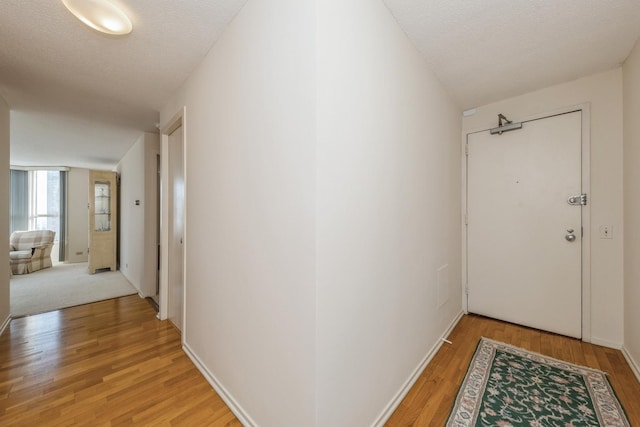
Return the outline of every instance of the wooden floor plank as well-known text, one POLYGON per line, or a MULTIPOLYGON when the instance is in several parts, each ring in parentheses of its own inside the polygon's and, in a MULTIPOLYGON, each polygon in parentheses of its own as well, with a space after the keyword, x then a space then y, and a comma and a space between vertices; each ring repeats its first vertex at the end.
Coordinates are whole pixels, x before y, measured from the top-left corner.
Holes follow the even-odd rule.
MULTIPOLYGON (((181 348, 180 335, 170 323, 158 321, 152 308, 136 295, 13 320, 0 339, 0 426, 71 425, 185 425, 237 427, 240 423, 183 352, 181 348)), ((570 362, 603 370, 607 373, 633 425, 640 425, 640 385, 620 352, 568 338, 477 316, 463 316, 448 338, 453 344, 444 344, 386 424, 391 427, 444 425, 480 336, 485 336, 570 362)))
POLYGON ((385 425, 391 427, 405 427, 440 426, 445 424, 463 378, 479 339, 485 337, 500 341, 573 363, 605 371, 623 406, 632 425, 640 425, 640 385, 620 351, 590 344, 574 339, 473 315, 465 315, 447 338, 454 344, 444 344, 385 425))
POLYGON ((0 426, 107 425, 206 425, 241 426, 238 420, 211 387, 182 350, 179 334, 169 322, 156 320, 154 311, 146 301, 135 295, 12 320, 10 325, 0 338, 0 426))

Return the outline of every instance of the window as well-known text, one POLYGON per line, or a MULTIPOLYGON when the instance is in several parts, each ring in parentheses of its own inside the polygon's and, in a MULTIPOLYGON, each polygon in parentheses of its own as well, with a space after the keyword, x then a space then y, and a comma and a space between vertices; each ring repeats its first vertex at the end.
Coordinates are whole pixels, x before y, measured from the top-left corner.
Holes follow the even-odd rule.
POLYGON ((28 224, 29 230, 51 230, 56 232, 56 242, 60 233, 60 171, 37 170, 35 171, 29 171, 29 205, 28 224))
POLYGON ((66 170, 41 170, 28 168, 28 170, 22 169, 11 169, 10 222, 10 231, 37 230, 47 229, 55 232, 54 251, 59 252, 59 261, 64 261, 66 206, 66 182, 67 174, 66 170))

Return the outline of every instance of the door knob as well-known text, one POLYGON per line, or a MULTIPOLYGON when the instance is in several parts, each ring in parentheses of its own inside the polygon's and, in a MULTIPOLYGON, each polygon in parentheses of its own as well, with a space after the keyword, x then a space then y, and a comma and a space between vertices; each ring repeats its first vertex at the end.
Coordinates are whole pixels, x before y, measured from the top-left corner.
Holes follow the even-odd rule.
POLYGON ((565 238, 567 241, 571 242, 575 241, 576 237, 574 234, 569 233, 569 234, 566 235, 565 238))

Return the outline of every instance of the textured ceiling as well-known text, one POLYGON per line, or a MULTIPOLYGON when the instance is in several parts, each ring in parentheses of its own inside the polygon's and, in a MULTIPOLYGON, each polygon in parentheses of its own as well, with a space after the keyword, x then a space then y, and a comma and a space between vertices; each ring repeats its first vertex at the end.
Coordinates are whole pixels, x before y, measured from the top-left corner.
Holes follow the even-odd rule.
POLYGON ((110 0, 127 12, 133 23, 133 33, 127 37, 106 36, 88 28, 68 12, 60 0, 1 0, 0 5, 0 94, 11 106, 11 163, 17 165, 60 165, 108 169, 114 167, 143 131, 157 131, 158 111, 206 54, 226 26, 247 0, 134 0, 110 0))
MULTIPOLYGON (((126 37, 104 36, 84 26, 66 10, 60 0, 0 0, 0 94, 11 106, 11 164, 27 166, 69 166, 109 169, 114 167, 143 131, 156 131, 159 110, 205 55, 247 0, 110 0, 127 11, 134 25, 133 33, 126 37)), ((623 62, 640 34, 640 0, 384 0, 393 15, 462 108, 469 108, 616 67, 623 62)))
POLYGON ((439 79, 464 109, 481 105, 616 67, 625 60, 640 35, 640 0, 384 0, 387 6, 413 42, 422 53, 439 79))

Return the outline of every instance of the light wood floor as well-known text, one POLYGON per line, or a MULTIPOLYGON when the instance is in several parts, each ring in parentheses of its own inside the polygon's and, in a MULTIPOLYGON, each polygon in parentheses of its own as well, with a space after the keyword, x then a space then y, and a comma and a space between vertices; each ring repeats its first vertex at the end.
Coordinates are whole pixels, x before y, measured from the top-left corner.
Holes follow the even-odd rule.
POLYGON ((543 332, 473 315, 463 317, 448 338, 453 344, 444 344, 387 423, 389 427, 404 426, 440 426, 444 425, 479 339, 485 337, 511 344, 542 354, 573 363, 598 369, 606 372, 628 416, 631 425, 640 426, 640 385, 620 351, 585 343, 578 340, 543 332))
MULTIPOLYGON (((238 421, 181 350, 180 336, 170 323, 157 321, 154 310, 146 302, 136 295, 13 320, 0 339, 0 426, 114 425, 130 425, 241 426, 238 421)), ((476 316, 464 316, 449 337, 453 345, 444 344, 388 422, 387 426, 440 426, 444 424, 479 338, 483 336, 509 343, 560 359, 603 370, 607 373, 633 425, 640 425, 640 386, 620 352, 567 338, 476 316)))
POLYGON ((47 426, 70 425, 94 426, 107 425, 132 425, 241 426, 238 421, 180 348, 180 336, 170 323, 156 320, 154 311, 146 301, 135 295, 13 320, 0 338, 0 426, 47 426))

